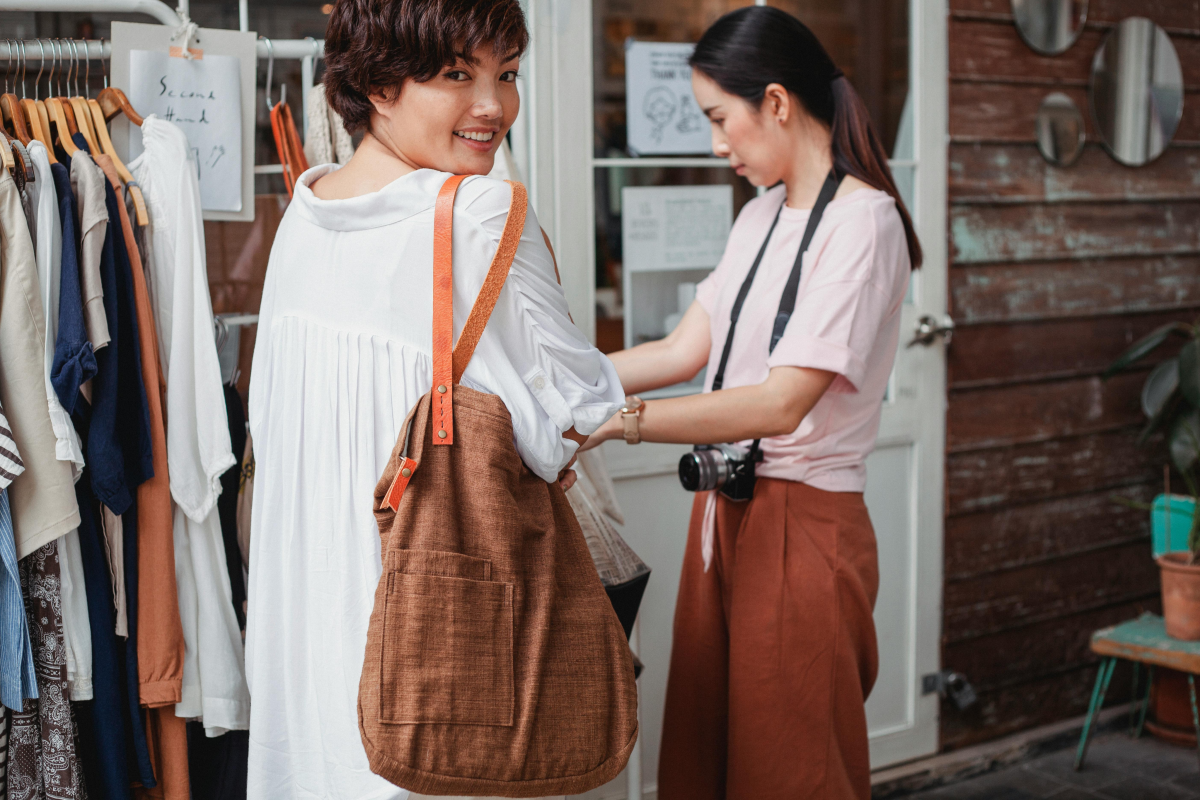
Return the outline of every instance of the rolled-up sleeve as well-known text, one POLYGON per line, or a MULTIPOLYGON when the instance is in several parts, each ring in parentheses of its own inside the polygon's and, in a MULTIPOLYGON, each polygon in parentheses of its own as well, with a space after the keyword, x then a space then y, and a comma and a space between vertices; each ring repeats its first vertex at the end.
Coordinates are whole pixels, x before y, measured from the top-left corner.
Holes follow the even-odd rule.
MULTIPOLYGON (((624 393, 612 362, 595 348, 572 322, 562 288, 557 281, 553 259, 543 240, 534 211, 529 207, 523 234, 497 306, 463 378, 465 382, 497 387, 512 417, 516 449, 528 466, 542 478, 553 481, 575 453, 579 445, 561 435, 571 428, 590 436, 624 403, 624 393)), ((479 243, 489 262, 499 245, 512 192, 506 184, 490 180, 475 179, 461 187, 465 196, 456 208, 470 214, 478 224, 477 233, 487 240, 479 243)), ((455 308, 469 308, 473 299, 465 300, 455 308)), ((456 226, 455 247, 458 261, 459 235, 456 226)), ((479 249, 467 241, 463 250, 479 249)))
POLYGON ((832 387, 833 391, 859 391, 866 376, 868 358, 878 336, 881 324, 889 318, 893 299, 883 284, 889 280, 886 274, 874 274, 882 269, 882 260, 875 257, 875 235, 861 236, 831 236, 819 260, 822 265, 836 266, 835 279, 826 279, 818 270, 801 290, 797 305, 784 333, 768 361, 768 367, 789 366, 826 370, 845 377, 832 387))

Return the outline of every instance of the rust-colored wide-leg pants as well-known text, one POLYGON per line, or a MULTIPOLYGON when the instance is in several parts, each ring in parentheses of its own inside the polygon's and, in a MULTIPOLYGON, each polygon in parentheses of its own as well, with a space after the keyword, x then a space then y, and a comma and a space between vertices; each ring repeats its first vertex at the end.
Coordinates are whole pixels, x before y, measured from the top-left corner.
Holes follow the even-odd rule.
POLYGON ((696 496, 678 596, 659 770, 659 800, 868 800, 870 793, 868 741, 864 704, 876 678, 878 658, 872 611, 879 585, 875 535, 861 493, 830 493, 797 482, 759 478, 753 500, 738 504, 718 495, 713 560, 705 573, 701 551, 701 528, 707 495, 696 496))

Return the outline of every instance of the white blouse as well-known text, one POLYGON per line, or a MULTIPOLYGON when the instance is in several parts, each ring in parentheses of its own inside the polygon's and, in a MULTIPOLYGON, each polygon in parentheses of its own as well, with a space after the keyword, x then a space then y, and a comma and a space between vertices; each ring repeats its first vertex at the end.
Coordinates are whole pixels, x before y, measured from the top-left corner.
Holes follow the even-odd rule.
MULTIPOLYGON (((266 276, 253 363, 249 415, 257 462, 251 528, 247 668, 252 698, 248 798, 400 798, 406 793, 370 772, 357 728, 356 701, 373 595, 381 573, 379 533, 372 512, 373 492, 409 410, 431 386, 433 203, 448 174, 424 169, 400 178, 378 192, 352 199, 328 201, 315 197, 308 185, 337 167, 327 164, 304 173, 277 233, 266 276)), ((565 297, 531 209, 506 285, 462 380, 466 386, 499 395, 511 414, 518 454, 538 476, 553 481, 578 447, 561 435, 571 427, 590 435, 622 405, 623 391, 612 364, 570 322, 565 297)), ((454 214, 454 310, 456 339, 476 298, 503 232, 512 190, 502 181, 472 176, 459 187, 454 214)))
POLYGON ((145 230, 145 271, 156 324, 162 373, 167 385, 165 412, 169 482, 174 506, 173 535, 178 600, 185 645, 181 702, 174 707, 177 717, 202 719, 208 736, 249 727, 249 696, 245 676, 242 639, 234 611, 217 504, 221 489, 220 476, 236 463, 231 447, 222 381, 213 330, 213 314, 207 279, 205 244, 196 161, 185 134, 176 124, 152 116, 145 118, 141 130, 144 152, 128 165, 141 187, 151 222, 145 230))

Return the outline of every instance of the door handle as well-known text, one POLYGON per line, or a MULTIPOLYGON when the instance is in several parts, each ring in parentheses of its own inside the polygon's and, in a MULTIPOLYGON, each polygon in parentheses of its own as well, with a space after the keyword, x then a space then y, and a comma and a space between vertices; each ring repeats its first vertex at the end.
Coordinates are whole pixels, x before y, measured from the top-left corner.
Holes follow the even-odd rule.
POLYGON ((946 345, 950 345, 955 327, 955 322, 947 315, 943 315, 941 322, 931 315, 923 315, 918 321, 913 338, 905 347, 910 348, 916 345, 929 346, 939 337, 943 338, 946 345))

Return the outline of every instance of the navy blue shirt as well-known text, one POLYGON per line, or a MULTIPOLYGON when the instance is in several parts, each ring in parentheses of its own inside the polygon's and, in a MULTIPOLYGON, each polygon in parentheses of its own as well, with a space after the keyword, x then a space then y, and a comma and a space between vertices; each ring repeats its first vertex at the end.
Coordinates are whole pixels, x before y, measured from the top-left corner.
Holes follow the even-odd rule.
MULTIPOLYGON (((96 497, 116 515, 123 515, 123 547, 129 636, 122 640, 113 633, 111 597, 92 585, 102 582, 99 542, 82 543, 84 538, 94 539, 97 531, 80 530, 93 643, 93 680, 96 698, 90 720, 95 736, 88 748, 104 766, 101 775, 107 797, 129 798, 128 777, 136 776, 147 789, 155 786, 139 704, 137 653, 137 520, 134 499, 137 486, 153 475, 148 407, 142 375, 132 276, 115 192, 106 177, 104 183, 108 224, 101 253, 100 272, 110 343, 94 355, 98 369, 92 384, 92 405, 81 400, 76 403, 76 425, 86 442, 86 477, 96 497), (111 762, 123 761, 124 770, 111 762)), ((93 502, 77 483, 80 504, 93 502)), ((76 133, 75 144, 87 152, 86 142, 76 133)))
MULTIPOLYGON (((153 475, 148 406, 141 369, 136 314, 130 265, 122 231, 115 192, 105 178, 105 198, 109 220, 101 252, 100 269, 104 308, 110 335, 110 343, 94 354, 98 370, 92 384, 92 398, 85 454, 95 496, 116 515, 124 514, 131 505, 136 487, 153 475)), ((86 142, 77 134, 75 143, 86 150, 86 142)))
POLYGON ((97 374, 97 363, 87 336, 83 309, 75 217, 76 200, 71 186, 68 168, 61 163, 54 163, 51 168, 59 203, 59 213, 63 237, 59 321, 51 374, 51 381, 60 402, 68 413, 74 412, 80 386, 97 374))

